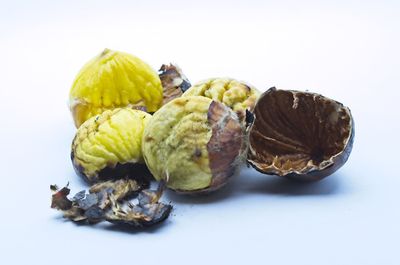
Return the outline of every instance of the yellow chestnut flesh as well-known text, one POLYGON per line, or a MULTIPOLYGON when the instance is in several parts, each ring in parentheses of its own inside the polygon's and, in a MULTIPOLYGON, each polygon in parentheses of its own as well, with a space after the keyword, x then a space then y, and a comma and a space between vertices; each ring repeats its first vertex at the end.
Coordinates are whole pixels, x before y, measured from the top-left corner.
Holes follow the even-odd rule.
POLYGON ((144 129, 151 116, 151 115, 145 112, 128 108, 117 108, 112 110, 108 110, 100 114, 89 119, 79 127, 72 144, 71 158, 76 172, 90 182, 95 182, 103 178, 111 178, 122 177, 126 174, 140 174, 146 171, 142 154, 141 140, 144 129))
POLYGON ((246 110, 252 111, 259 96, 260 92, 255 88, 243 82, 230 78, 212 78, 201 81, 195 84, 186 91, 182 96, 204 96, 216 101, 221 102, 236 112, 240 113, 246 110))
POLYGON ((238 118, 237 114, 223 104, 201 96, 175 98, 156 112, 147 125, 143 135, 143 156, 150 171, 157 180, 165 180, 168 187, 179 192, 190 193, 208 191, 217 189, 225 184, 229 178, 233 175, 237 165, 243 160, 244 143, 243 128, 238 118))
POLYGON ((77 128, 84 122, 91 117, 101 113, 106 110, 121 107, 145 107, 148 112, 154 112, 161 106, 163 98, 163 90, 159 76, 151 67, 140 59, 132 55, 122 52, 105 49, 102 53, 91 60, 80 70, 74 82, 70 91, 69 102, 70 108, 77 128))

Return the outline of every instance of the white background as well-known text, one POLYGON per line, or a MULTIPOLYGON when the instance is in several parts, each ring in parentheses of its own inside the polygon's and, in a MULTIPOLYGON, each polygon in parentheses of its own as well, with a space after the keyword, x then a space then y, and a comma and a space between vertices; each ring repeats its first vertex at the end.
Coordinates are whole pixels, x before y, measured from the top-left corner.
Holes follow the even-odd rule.
POLYGON ((361 264, 400 265, 400 222, 399 133, 400 1, 234 1, 191 3, 184 1, 64 1, 0 2, 0 126, 1 130, 0 145, 1 176, 0 191, 0 264, 193 264, 361 264), (106 47, 135 54, 157 69, 162 63, 177 62, 192 82, 215 76, 229 76, 250 82, 261 90, 274 86, 286 89, 310 90, 338 100, 351 108, 356 124, 356 135, 353 151, 347 164, 333 175, 318 183, 302 185, 245 169, 224 189, 208 197, 189 198, 167 193, 164 199, 175 204, 174 212, 163 226, 140 232, 121 230, 108 226, 79 226, 63 220, 58 212, 50 209, 49 183, 63 185, 69 180, 74 192, 86 186, 74 173, 69 158, 70 146, 75 130, 67 105, 68 92, 74 78, 82 65, 106 47))

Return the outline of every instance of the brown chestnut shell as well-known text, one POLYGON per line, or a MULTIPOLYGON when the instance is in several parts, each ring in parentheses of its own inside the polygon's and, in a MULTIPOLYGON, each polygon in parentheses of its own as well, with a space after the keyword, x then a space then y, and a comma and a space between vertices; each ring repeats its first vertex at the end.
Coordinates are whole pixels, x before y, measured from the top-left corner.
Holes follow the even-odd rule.
POLYGON ((248 162, 257 170, 266 174, 276 175, 302 181, 312 181, 319 180, 335 172, 346 162, 352 149, 354 138, 354 122, 349 108, 338 102, 318 94, 291 90, 278 90, 273 87, 261 95, 255 107, 254 113, 255 119, 249 131, 249 143, 248 162))
POLYGON ((171 64, 163 64, 159 70, 159 77, 161 81, 163 89, 163 101, 162 105, 164 105, 175 98, 180 97, 191 85, 188 79, 183 73, 181 69, 178 65, 169 63, 171 64))
POLYGON ((225 184, 230 177, 233 176, 238 165, 241 161, 242 154, 244 149, 243 129, 235 116, 231 114, 225 106, 215 101, 210 104, 210 107, 208 113, 208 121, 212 129, 212 135, 209 142, 207 144, 207 149, 209 154, 210 166, 211 172, 213 176, 211 186, 216 189, 225 184))

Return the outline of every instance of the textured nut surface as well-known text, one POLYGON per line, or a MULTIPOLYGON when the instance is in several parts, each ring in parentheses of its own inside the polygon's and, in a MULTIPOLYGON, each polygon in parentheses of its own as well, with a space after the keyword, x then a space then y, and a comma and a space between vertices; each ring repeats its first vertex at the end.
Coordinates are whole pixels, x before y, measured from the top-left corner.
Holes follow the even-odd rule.
POLYGON ((141 141, 144 128, 151 116, 145 112, 128 108, 118 108, 106 111, 101 114, 91 118, 80 126, 74 139, 72 145, 71 157, 74 167, 78 174, 82 175, 91 182, 96 182, 102 174, 104 178, 119 177, 124 177, 120 174, 126 174, 133 170, 137 170, 139 174, 146 170, 141 149, 141 141))
POLYGON ((80 70, 72 86, 69 97, 70 107, 76 127, 78 127, 89 118, 93 116, 101 113, 105 110, 120 107, 133 106, 146 107, 147 111, 154 112, 161 106, 163 98, 163 91, 160 79, 157 73, 147 64, 135 56, 126 53, 105 49, 102 53, 91 60, 80 70))
POLYGON ((351 152, 354 136, 354 123, 349 109, 338 102, 314 93, 286 90, 279 90, 272 88, 263 93, 258 101, 254 111, 255 121, 250 130, 248 161, 258 170, 267 174, 273 174, 301 180, 318 180, 331 174, 343 165, 347 160, 351 152))
POLYGON ((195 84, 186 91, 182 96, 204 96, 216 101, 221 102, 232 109, 236 112, 242 112, 247 109, 251 111, 253 110, 257 99, 260 93, 257 89, 243 82, 230 78, 211 78, 199 82, 195 84))
POLYGON ((165 179, 169 188, 182 192, 213 190, 222 186, 233 173, 244 146, 243 140, 243 129, 236 114, 230 109, 222 104, 205 97, 194 96, 177 98, 162 107, 150 120, 145 129, 143 136, 143 154, 150 171, 157 180, 165 179))

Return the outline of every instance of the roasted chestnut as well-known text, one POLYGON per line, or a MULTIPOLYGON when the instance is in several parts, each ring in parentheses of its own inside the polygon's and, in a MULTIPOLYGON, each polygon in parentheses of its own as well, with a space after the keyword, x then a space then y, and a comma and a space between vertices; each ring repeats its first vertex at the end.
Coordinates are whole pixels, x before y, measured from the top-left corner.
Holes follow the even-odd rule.
POLYGON ((144 128, 151 117, 148 113, 126 107, 106 111, 89 119, 80 126, 73 141, 71 148, 71 157, 74 168, 78 175, 83 176, 89 183, 95 183, 101 180, 111 179, 115 179, 128 176, 138 180, 147 178, 151 175, 143 161, 141 141, 144 128))
POLYGON ((196 193, 215 190, 224 185, 234 173, 237 165, 244 161, 245 155, 245 140, 243 127, 236 113, 223 104, 201 96, 189 96, 174 99, 159 109, 148 122, 143 135, 143 156, 150 171, 157 180, 165 180, 167 187, 182 193, 196 193))

